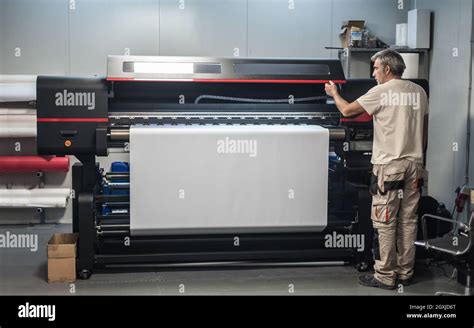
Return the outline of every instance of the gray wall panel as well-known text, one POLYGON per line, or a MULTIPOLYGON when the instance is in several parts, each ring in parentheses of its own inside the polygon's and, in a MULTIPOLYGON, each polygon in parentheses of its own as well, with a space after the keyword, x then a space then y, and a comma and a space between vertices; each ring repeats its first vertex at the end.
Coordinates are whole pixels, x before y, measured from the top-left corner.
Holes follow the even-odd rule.
POLYGON ((125 55, 125 48, 130 48, 130 55, 158 55, 159 45, 159 0, 76 0, 75 10, 69 10, 70 28, 70 75, 106 75, 107 55, 125 55))
POLYGON ((4 74, 67 74, 67 2, 63 0, 4 0, 3 20, 4 42, 1 50, 3 58, 4 74), (15 48, 21 48, 21 57, 15 57, 15 48))
POLYGON ((160 55, 207 56, 221 56, 230 57, 234 56, 234 49, 238 48, 239 56, 246 56, 247 50, 246 38, 247 22, 247 4, 245 0, 161 0, 160 9, 160 55))
POLYGON ((248 31, 249 56, 256 57, 329 57, 331 51, 323 49, 327 46, 331 46, 332 0, 297 0, 293 2, 286 0, 249 0, 248 25, 248 31))
POLYGON ((468 41, 470 36, 469 33, 470 29, 465 26, 471 27, 471 0, 452 0, 448 1, 442 0, 419 0, 417 4, 417 9, 429 9, 434 11, 436 15, 432 15, 434 31, 432 33, 433 46, 438 48, 445 47, 454 47, 460 43, 468 41))
MULTIPOLYGON (((470 185, 473 185, 474 179, 474 134, 472 133, 471 132, 470 142, 469 173, 470 181, 470 185)), ((474 129, 474 90, 471 90, 471 105, 469 118, 470 122, 471 130, 474 129)), ((473 41, 472 40, 474 40, 474 24, 472 24, 471 34, 471 54, 474 53, 473 41)), ((471 55, 471 64, 473 68, 474 66, 474 57, 473 59, 471 55)), ((472 16, 474 20, 474 4, 472 10, 472 16)), ((472 82, 474 75, 471 75, 471 84, 472 82)))
POLYGON ((4 0, 0 0, 0 75, 5 73, 4 72, 4 53, 3 48, 4 50, 4 33, 5 29, 3 25, 4 25, 4 0))
POLYGON ((417 9, 430 9, 433 13, 432 35, 433 47, 431 54, 430 81, 430 103, 429 142, 427 158, 427 168, 429 172, 429 193, 438 200, 446 203, 448 208, 452 208, 455 188, 464 183, 466 140, 466 130, 468 95, 468 83, 470 78, 468 72, 468 65, 470 60, 470 35, 462 27, 467 26, 470 32, 472 24, 472 2, 468 0, 445 1, 437 0, 417 0, 417 9), (458 57, 453 57, 453 48, 458 48, 458 57), (457 152, 453 147, 453 143, 457 143, 457 152))

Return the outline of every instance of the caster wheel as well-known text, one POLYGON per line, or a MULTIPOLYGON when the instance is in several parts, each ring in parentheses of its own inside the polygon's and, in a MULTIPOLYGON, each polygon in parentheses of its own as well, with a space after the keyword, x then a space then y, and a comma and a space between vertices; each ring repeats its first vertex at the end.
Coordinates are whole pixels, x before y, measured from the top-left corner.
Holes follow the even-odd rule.
POLYGON ((356 268, 358 272, 366 272, 368 269, 368 264, 365 262, 361 262, 356 264, 356 268))
POLYGON ((91 275, 91 271, 89 270, 81 270, 78 274, 79 278, 83 280, 89 279, 91 275))

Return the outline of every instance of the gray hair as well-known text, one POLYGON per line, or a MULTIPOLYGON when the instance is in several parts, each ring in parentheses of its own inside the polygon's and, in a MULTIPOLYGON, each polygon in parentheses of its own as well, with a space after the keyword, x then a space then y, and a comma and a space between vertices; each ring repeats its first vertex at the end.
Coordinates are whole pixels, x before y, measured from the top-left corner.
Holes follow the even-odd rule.
POLYGON ((376 54, 371 57, 371 62, 375 62, 378 58, 380 63, 384 68, 387 64, 389 66, 393 75, 398 76, 402 76, 406 68, 405 63, 401 55, 397 52, 393 50, 389 49, 385 49, 376 53, 376 54))

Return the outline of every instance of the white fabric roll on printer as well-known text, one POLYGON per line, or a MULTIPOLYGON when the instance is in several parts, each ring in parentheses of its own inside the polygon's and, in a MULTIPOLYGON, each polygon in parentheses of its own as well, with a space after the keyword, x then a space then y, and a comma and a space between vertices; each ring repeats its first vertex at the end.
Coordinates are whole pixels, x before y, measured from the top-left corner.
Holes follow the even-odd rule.
POLYGON ((329 131, 319 126, 297 125, 137 125, 130 127, 130 227, 132 235, 194 234, 214 232, 264 232, 293 231, 297 232, 322 231, 327 225, 327 204, 329 131))

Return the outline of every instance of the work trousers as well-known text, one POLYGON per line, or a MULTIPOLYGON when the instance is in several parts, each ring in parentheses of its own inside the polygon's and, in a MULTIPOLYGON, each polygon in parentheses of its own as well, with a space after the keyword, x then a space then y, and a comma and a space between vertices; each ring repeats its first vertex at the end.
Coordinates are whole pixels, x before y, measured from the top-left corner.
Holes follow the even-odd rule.
POLYGON ((412 277, 415 259, 415 242, 417 231, 417 210, 420 197, 420 187, 423 175, 423 165, 404 159, 398 159, 387 164, 373 165, 373 170, 371 186, 372 202, 372 210, 371 214, 374 230, 374 264, 375 278, 386 285, 395 285, 397 278, 404 280, 412 277))

